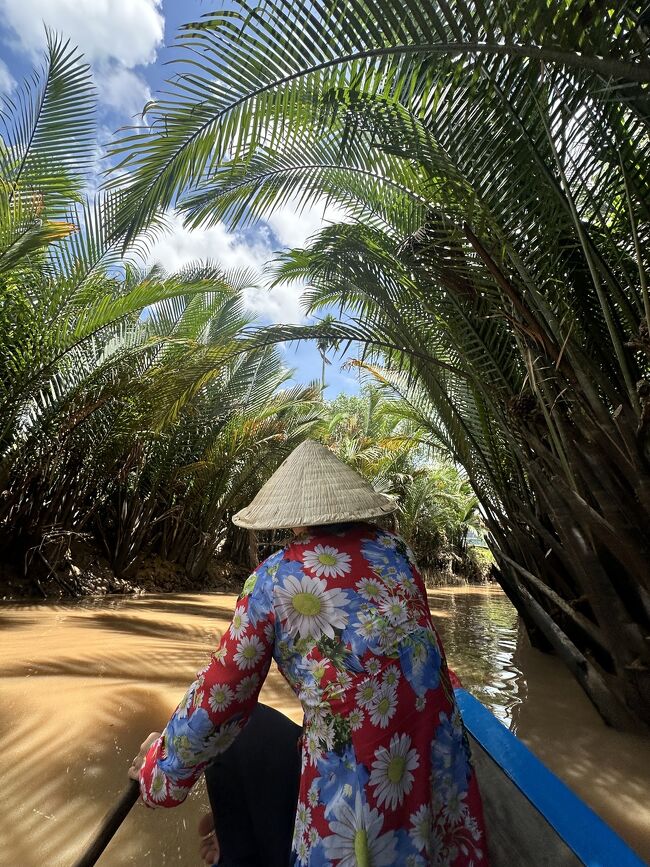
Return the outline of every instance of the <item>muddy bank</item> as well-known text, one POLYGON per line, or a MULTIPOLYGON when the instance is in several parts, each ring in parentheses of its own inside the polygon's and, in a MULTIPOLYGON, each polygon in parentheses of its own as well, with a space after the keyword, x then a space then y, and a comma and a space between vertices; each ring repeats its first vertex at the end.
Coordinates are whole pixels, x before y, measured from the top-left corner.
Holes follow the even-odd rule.
POLYGON ((58 600, 117 594, 137 595, 143 593, 163 593, 238 592, 249 572, 247 568, 223 558, 215 558, 204 575, 197 578, 190 577, 182 566, 154 554, 149 554, 137 559, 125 576, 118 576, 98 546, 91 541, 68 534, 48 545, 44 544, 29 550, 23 562, 17 561, 10 551, 0 551, 0 601, 37 600, 58 600))
MULTIPOLYGON (((211 562, 205 574, 192 578, 182 566, 155 554, 148 554, 137 559, 126 575, 117 575, 102 550, 91 538, 72 533, 62 533, 50 541, 31 548, 24 557, 17 559, 12 551, 0 549, 0 601, 41 600, 54 601, 92 596, 119 595, 135 595, 143 593, 165 593, 238 592, 250 571, 248 567, 218 556, 211 562)), ((467 557, 461 570, 453 571, 450 562, 421 570, 427 588, 494 584, 490 558, 467 557)), ((261 560, 279 545, 262 546, 261 560)))

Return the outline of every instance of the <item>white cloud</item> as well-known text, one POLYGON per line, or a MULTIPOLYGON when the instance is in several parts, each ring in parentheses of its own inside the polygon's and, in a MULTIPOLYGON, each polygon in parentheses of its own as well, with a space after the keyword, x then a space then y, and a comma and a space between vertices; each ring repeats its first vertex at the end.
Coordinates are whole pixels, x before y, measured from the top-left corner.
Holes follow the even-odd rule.
POLYGON ((146 81, 135 72, 120 65, 107 65, 103 64, 95 71, 95 78, 101 102, 124 113, 131 118, 142 112, 143 107, 151 98, 151 92, 146 81))
POLYGON ((0 94, 9 94, 14 89, 16 82, 9 70, 5 62, 0 59, 0 94))
POLYGON ((263 288, 249 288, 244 293, 244 298, 248 308, 262 318, 273 323, 292 324, 300 324, 305 322, 305 316, 301 305, 302 287, 294 284, 281 284, 270 290, 263 288))
POLYGON ((13 31, 14 41, 20 48, 33 54, 38 52, 44 44, 44 24, 61 33, 81 49, 90 62, 101 62, 111 59, 126 67, 153 62, 164 35, 164 20, 161 10, 163 0, 0 0, 0 15, 3 23, 13 31))
POLYGON ((268 219, 268 224, 275 235, 283 246, 290 247, 303 247, 308 239, 325 224, 329 223, 346 221, 346 212, 340 208, 327 204, 325 198, 301 210, 298 200, 294 199, 289 201, 285 206, 276 210, 268 219))
MULTIPOLYGON (((176 215, 171 218, 170 231, 158 240, 152 248, 149 257, 150 263, 159 263, 168 271, 175 271, 192 262, 212 260, 226 269, 251 268, 261 274, 265 264, 272 256, 272 249, 269 244, 268 233, 262 226, 253 233, 229 232, 223 223, 204 229, 189 230, 183 226, 181 218, 176 215)), ((301 286, 284 284, 271 290, 261 287, 247 289, 244 294, 245 301, 252 312, 271 322, 293 323, 304 322, 305 317, 300 304, 302 290, 301 286)))

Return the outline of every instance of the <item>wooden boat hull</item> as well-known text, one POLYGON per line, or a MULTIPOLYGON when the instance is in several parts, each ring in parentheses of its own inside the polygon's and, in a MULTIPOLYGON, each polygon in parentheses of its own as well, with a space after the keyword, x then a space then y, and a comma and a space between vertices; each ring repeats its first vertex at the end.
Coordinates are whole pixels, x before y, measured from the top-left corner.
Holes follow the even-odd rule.
POLYGON ((483 799, 491 867, 618 867, 644 867, 644 863, 611 828, 536 758, 525 745, 502 725, 481 703, 461 687, 454 691, 469 735, 478 779, 483 799))

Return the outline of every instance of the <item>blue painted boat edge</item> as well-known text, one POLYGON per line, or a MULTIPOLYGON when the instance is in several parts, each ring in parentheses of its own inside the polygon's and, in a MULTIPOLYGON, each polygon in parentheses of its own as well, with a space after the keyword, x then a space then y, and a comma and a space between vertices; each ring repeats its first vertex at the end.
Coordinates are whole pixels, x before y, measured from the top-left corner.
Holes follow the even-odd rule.
POLYGON ((542 815, 580 860, 589 867, 648 867, 619 836, 557 777, 479 701, 462 688, 456 688, 455 693, 466 728, 476 740, 542 815))

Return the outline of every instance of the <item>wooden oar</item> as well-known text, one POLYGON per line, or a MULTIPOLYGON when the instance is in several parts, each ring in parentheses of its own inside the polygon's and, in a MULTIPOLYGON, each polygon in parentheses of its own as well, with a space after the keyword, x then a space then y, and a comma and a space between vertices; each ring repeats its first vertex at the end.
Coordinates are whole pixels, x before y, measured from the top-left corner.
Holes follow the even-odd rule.
POLYGON ((136 802, 140 793, 139 783, 131 779, 128 786, 112 810, 107 813, 92 843, 85 853, 75 863, 72 867, 93 867, 105 849, 132 807, 136 802))

